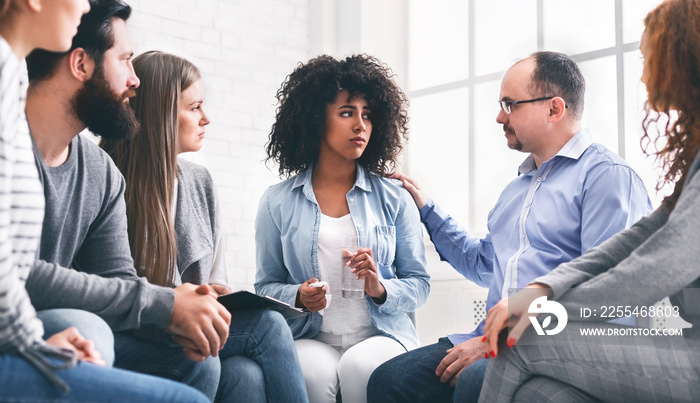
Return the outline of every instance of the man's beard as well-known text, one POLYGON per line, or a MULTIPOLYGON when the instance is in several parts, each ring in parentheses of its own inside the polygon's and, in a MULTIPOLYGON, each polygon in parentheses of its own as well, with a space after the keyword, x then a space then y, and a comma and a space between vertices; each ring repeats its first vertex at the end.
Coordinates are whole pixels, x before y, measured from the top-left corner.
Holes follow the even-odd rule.
POLYGON ((133 111, 123 100, 127 97, 132 97, 136 94, 132 88, 119 95, 115 94, 105 79, 102 70, 98 69, 94 73, 92 77, 85 82, 83 86, 75 95, 72 101, 74 110, 78 117, 92 133, 108 140, 120 140, 132 138, 138 130, 139 126, 133 111))
POLYGON ((505 124, 503 124, 503 129, 505 133, 508 133, 513 136, 515 142, 512 144, 509 143, 508 146, 511 149, 518 151, 522 151, 523 145, 519 140, 513 129, 509 126, 505 124))

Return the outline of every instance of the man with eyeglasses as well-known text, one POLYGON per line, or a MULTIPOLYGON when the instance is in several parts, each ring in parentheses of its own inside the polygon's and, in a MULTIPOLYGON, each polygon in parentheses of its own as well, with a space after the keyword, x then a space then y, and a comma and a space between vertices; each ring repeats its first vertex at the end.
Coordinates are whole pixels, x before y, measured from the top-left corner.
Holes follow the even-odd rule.
MULTIPOLYGON (((529 154, 518 170, 518 176, 502 192, 488 219, 489 233, 483 238, 474 237, 430 200, 410 178, 397 175, 412 194, 420 210, 421 217, 442 260, 448 261, 457 271, 476 284, 489 288, 486 309, 490 308, 512 289, 519 289, 564 263, 577 257, 652 211, 652 206, 642 181, 624 160, 600 144, 593 143, 591 133, 581 125, 585 88, 585 81, 574 61, 562 53, 538 52, 512 65, 502 80, 497 122, 502 125, 509 148, 529 154)), ((483 347, 483 320, 472 333, 450 335, 433 344, 401 355, 383 364, 373 373, 368 386, 368 402, 431 402, 476 401, 479 395, 488 357, 495 356, 483 347)))

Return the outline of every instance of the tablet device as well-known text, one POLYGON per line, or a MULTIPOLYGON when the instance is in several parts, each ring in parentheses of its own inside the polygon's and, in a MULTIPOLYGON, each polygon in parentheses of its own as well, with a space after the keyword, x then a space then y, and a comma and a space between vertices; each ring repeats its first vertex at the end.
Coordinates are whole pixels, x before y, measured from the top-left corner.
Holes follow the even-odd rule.
POLYGON ((283 302, 268 296, 258 295, 244 290, 239 291, 224 295, 218 297, 218 301, 228 309, 232 313, 239 311, 253 309, 270 309, 278 311, 283 315, 285 319, 291 319, 306 316, 309 312, 299 308, 293 307, 283 302))

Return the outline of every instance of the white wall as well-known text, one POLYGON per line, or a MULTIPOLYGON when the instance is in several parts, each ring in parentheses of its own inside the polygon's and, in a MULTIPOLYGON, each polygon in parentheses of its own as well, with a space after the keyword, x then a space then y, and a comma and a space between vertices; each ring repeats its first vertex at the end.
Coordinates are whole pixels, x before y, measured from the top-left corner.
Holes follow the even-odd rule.
POLYGON ((275 168, 267 169, 262 162, 265 156, 264 147, 274 118, 276 90, 298 62, 307 60, 309 52, 308 0, 127 0, 134 10, 128 24, 138 54, 148 50, 162 50, 186 58, 196 64, 202 72, 206 99, 204 106, 212 122, 208 127, 202 151, 183 156, 207 167, 211 172, 218 189, 227 241, 226 256, 230 284, 234 289, 243 288, 252 289, 255 273, 254 221, 260 196, 266 187, 278 181, 275 168))
MULTIPOLYGON (((227 239, 226 257, 230 284, 234 289, 252 289, 255 273, 254 221, 259 198, 266 187, 279 181, 274 167, 267 169, 263 163, 265 142, 274 119, 275 93, 286 76, 299 63, 324 52, 338 57, 360 52, 372 54, 389 65, 395 73, 398 85, 405 86, 406 73, 404 0, 371 0, 349 1, 313 0, 126 0, 134 9, 128 24, 138 54, 148 50, 161 50, 187 58, 201 69, 206 94, 205 109, 212 120, 201 152, 183 155, 188 159, 204 165, 212 172, 219 194, 227 239)), ((472 301, 483 299, 483 290, 477 289, 438 259, 430 242, 426 236, 430 272, 433 276, 433 295, 424 308, 417 312, 419 334, 423 343, 428 344, 450 332, 470 330, 479 319, 472 301)))

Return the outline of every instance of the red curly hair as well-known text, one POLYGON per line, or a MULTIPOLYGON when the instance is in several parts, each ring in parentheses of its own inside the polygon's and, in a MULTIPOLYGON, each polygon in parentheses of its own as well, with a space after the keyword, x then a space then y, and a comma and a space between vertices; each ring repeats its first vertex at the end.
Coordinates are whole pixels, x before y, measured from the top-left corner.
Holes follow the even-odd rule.
POLYGON ((646 154, 655 154, 657 162, 666 173, 658 180, 657 191, 665 184, 675 183, 675 189, 669 201, 674 205, 682 190, 685 177, 700 147, 700 0, 666 0, 646 16, 643 40, 645 52, 645 82, 648 93, 648 99, 645 105, 646 115, 643 122, 644 134, 642 138, 642 147, 646 154), (649 133, 662 116, 669 118, 662 133, 657 130, 657 137, 653 141, 649 133), (666 140, 660 150, 656 146, 660 140, 666 140), (649 148, 653 145, 655 150, 650 153, 649 148))

